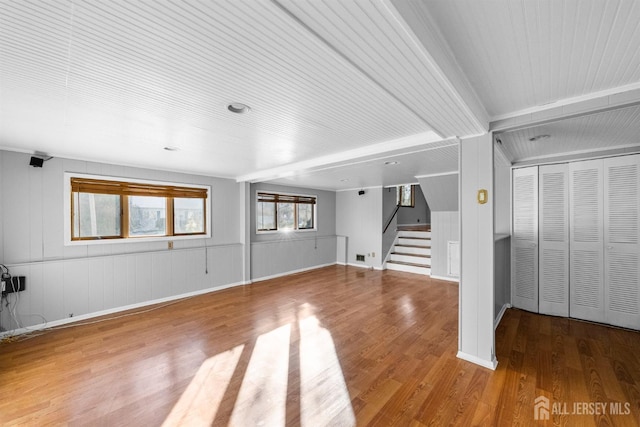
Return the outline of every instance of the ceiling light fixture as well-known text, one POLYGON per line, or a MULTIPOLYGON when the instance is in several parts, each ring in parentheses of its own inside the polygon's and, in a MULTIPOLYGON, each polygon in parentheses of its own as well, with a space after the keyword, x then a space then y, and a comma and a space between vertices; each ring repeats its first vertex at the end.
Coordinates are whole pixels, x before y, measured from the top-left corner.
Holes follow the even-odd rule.
POLYGON ((228 104, 227 109, 231 112, 238 114, 242 114, 246 113, 250 111, 250 107, 244 104, 240 103, 232 103, 228 104))
POLYGON ((349 181, 348 177, 347 179, 341 179, 340 182, 348 182, 349 181))
POLYGON ((544 135, 539 135, 529 138, 530 143, 531 142, 535 142, 536 141, 550 138, 551 136, 547 134, 542 134, 544 135))
POLYGON ((383 164, 388 166, 392 165, 396 165, 400 163, 396 161, 387 161, 383 164))

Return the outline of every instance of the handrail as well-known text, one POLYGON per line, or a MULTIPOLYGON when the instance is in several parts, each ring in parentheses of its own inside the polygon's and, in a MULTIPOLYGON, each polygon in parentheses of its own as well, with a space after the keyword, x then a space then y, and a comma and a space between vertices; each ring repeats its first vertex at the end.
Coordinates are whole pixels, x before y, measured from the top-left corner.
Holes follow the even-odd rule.
POLYGON ((383 230, 383 234, 386 233, 386 232, 392 221, 396 215, 398 211, 401 206, 398 204, 396 207, 396 208, 391 216, 388 220, 383 230))

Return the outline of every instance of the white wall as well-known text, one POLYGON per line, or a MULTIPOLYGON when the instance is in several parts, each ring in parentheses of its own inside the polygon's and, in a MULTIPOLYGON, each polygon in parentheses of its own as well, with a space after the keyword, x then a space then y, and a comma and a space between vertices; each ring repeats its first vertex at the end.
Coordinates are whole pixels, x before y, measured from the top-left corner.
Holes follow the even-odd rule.
MULTIPOLYGON (((430 224, 430 209, 420 186, 418 184, 415 189, 414 207, 400 207, 397 217, 397 223, 399 226, 404 225, 430 224)), ((394 194, 395 196, 395 191, 392 190, 394 194)))
POLYGON ((495 256, 494 271, 494 310, 495 325, 496 327, 504 311, 511 304, 511 290, 510 286, 511 270, 510 258, 511 254, 511 238, 508 236, 495 240, 494 258, 495 256))
POLYGON ((494 316, 497 323, 503 311, 511 303, 510 292, 511 242, 510 238, 503 235, 510 235, 511 207, 511 164, 500 151, 498 146, 494 146, 494 232, 497 236, 495 244, 494 257, 494 316))
MULTIPOLYGON (((241 185, 231 180, 81 161, 54 158, 44 163, 43 168, 29 167, 30 155, 5 151, 0 155, 0 197, 2 201, 0 261, 10 267, 12 275, 26 275, 26 292, 21 292, 18 311, 25 326, 41 323, 40 314, 49 322, 67 318, 70 313, 79 316, 178 295, 242 282, 243 247, 240 234, 242 217, 239 211, 241 185), (173 250, 167 250, 167 241, 65 246, 63 238, 64 222, 71 220, 64 217, 64 172, 73 172, 194 184, 211 185, 212 219, 212 238, 175 241, 173 250)), ((8 319, 4 310, 1 324, 7 329, 8 319)))
MULTIPOLYGON (((3 179, 3 175, 0 169, 0 263, 4 263, 4 243, 3 245, 4 239, 4 229, 3 212, 4 198, 2 197, 3 179)), ((0 168, 3 164, 4 151, 0 151, 0 168)))
POLYGON ((495 150, 494 161, 494 202, 495 206, 494 231, 497 234, 510 234, 511 208, 510 202, 511 198, 511 192, 510 188, 511 182, 511 163, 497 150, 495 150))
POLYGON ((367 188, 364 195, 359 195, 357 190, 340 191, 336 193, 336 234, 347 237, 347 263, 365 267, 382 268, 382 208, 383 204, 382 187, 377 188, 367 188), (365 262, 356 261, 356 254, 364 254, 365 262), (368 254, 374 254, 375 256, 366 256, 368 254))
POLYGON ((435 211, 431 213, 431 244, 432 248, 431 261, 431 276, 435 278, 442 278, 454 280, 458 280, 460 278, 448 274, 447 260, 448 256, 448 241, 459 241, 459 211, 435 211))
POLYGON ((322 190, 276 185, 265 183, 251 184, 250 206, 251 213, 250 217, 251 263, 251 279, 255 280, 287 274, 294 272, 336 263, 337 258, 336 227, 336 199, 335 192, 322 190), (317 196, 316 215, 316 231, 261 233, 256 233, 256 191, 266 191, 317 196))
POLYGON ((458 173, 453 173, 444 175, 417 177, 428 205, 432 213, 435 211, 458 211, 458 173))
MULTIPOLYGON (((386 226, 389 219, 395 211, 397 207, 396 203, 397 189, 396 187, 387 187, 382 190, 383 201, 382 214, 382 222, 383 226, 386 226)), ((386 231, 382 236, 382 256, 385 258, 390 251, 396 238, 397 232, 399 214, 402 209, 401 207, 392 219, 386 231)))

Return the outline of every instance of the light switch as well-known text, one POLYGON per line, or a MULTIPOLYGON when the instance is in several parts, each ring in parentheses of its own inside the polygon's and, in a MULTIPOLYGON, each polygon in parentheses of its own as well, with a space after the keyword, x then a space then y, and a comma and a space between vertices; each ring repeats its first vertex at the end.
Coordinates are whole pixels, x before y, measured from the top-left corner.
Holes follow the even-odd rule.
POLYGON ((479 189, 477 195, 477 200, 479 204, 483 204, 487 203, 488 199, 488 193, 486 189, 479 189))

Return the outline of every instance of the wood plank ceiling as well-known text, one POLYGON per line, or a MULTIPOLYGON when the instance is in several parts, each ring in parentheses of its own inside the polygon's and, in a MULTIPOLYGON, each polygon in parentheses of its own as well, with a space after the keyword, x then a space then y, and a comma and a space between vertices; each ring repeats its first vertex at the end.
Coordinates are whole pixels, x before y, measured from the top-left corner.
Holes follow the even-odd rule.
POLYGON ((564 99, 640 82, 640 2, 629 0, 602 1, 598 0, 511 1, 507 0, 486 1, 466 0, 428 2, 428 8, 455 54, 459 64, 475 88, 489 114, 493 119, 535 106, 540 106, 564 99))
POLYGON ((109 2, 101 1, 0 1, 0 87, 2 94, 0 117, 0 147, 59 156, 234 177, 315 157, 423 133, 427 139, 482 132, 475 118, 460 112, 460 98, 447 92, 444 76, 428 72, 431 66, 400 20, 389 12, 384 1, 352 3, 347 11, 339 2, 287 4, 293 11, 274 1, 207 1, 109 2), (327 33, 335 28, 319 26, 315 32, 295 16, 306 12, 298 6, 305 6, 310 12, 320 5, 342 31, 348 32, 348 43, 340 44, 327 33), (240 102, 251 106, 250 114, 234 115, 225 108, 229 102, 240 102), (437 92, 438 103, 426 102, 437 92), (179 151, 167 152, 163 147, 176 147, 179 151))
MULTIPOLYGON (((452 156, 448 141, 441 148, 446 151, 435 156, 433 142, 485 133, 490 121, 530 109, 612 88, 640 89, 640 3, 629 0, 528 2, 459 0, 432 2, 397 0, 302 1, 292 0, 162 0, 158 1, 72 0, 0 0, 0 148, 48 155, 251 180, 271 179, 284 170, 297 175, 292 184, 338 189, 344 187, 344 177, 359 174, 358 186, 395 184, 407 179, 406 173, 391 173, 378 158, 432 150, 412 173, 423 175, 458 166, 441 161, 452 156), (234 115, 225 108, 233 101, 251 106, 249 114, 234 115), (359 165, 349 173, 347 164, 359 165)), ((511 155, 514 159, 556 154, 530 145, 511 155)), ((609 139, 595 148, 607 148, 609 139)), ((616 122, 602 119, 600 126, 616 122)))

